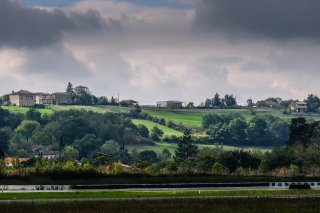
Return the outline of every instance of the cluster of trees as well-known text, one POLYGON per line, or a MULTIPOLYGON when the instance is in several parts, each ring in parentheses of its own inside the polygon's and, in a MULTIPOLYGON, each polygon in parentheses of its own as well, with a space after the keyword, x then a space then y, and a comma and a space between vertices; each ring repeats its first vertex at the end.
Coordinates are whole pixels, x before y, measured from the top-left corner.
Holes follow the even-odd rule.
POLYGON ((155 140, 159 140, 163 136, 163 132, 157 128, 152 129, 151 133, 144 125, 136 126, 131 120, 120 114, 110 113, 101 114, 93 112, 73 110, 67 111, 56 112, 50 117, 40 114, 36 109, 31 109, 25 114, 12 114, 7 110, 0 108, 0 149, 12 156, 19 157, 29 157, 28 149, 34 145, 45 147, 47 151, 58 151, 73 152, 69 155, 79 156, 73 160, 85 158, 93 159, 97 153, 107 149, 105 147, 116 147, 115 144, 120 148, 116 148, 119 157, 126 157, 127 153, 125 149, 125 145, 130 144, 136 145, 146 144, 153 145, 155 140), (79 153, 78 155, 73 153, 79 153))
MULTIPOLYGON (((297 100, 290 99, 286 100, 281 99, 283 98, 276 97, 278 98, 272 97, 271 97, 264 100, 259 100, 261 101, 256 102, 256 106, 259 107, 269 107, 268 103, 274 103, 277 105, 272 107, 280 108, 286 110, 290 108, 290 105, 294 104, 294 103, 299 101, 297 100)), ((320 111, 320 97, 314 94, 309 94, 308 97, 303 101, 307 104, 308 110, 308 112, 317 113, 319 113, 320 111)))
POLYGON ((249 145, 260 146, 269 146, 284 145, 288 139, 289 135, 289 124, 277 117, 270 115, 258 116, 254 116, 250 121, 246 121, 244 117, 238 114, 220 115, 212 113, 204 116, 202 125, 206 132, 208 136, 208 141, 213 144, 218 143, 218 144, 237 145, 245 146, 249 145))
POLYGON ((205 102, 202 104, 204 108, 229 108, 236 107, 237 105, 236 97, 234 97, 231 93, 230 95, 228 94, 225 95, 224 98, 220 98, 220 96, 217 92, 212 99, 208 98, 207 98, 205 102))
POLYGON ((69 82, 66 89, 66 93, 70 94, 71 95, 73 100, 73 104, 80 105, 119 105, 118 100, 113 97, 112 96, 110 100, 109 101, 107 97, 103 96, 97 97, 94 95, 92 93, 89 89, 89 88, 85 86, 81 86, 81 85, 74 88, 73 87, 72 83, 69 82))

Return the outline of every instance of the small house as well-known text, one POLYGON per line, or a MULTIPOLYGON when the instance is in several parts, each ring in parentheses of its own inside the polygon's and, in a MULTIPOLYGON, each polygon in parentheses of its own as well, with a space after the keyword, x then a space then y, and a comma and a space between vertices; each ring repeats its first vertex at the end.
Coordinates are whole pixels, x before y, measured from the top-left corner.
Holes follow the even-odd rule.
POLYGON ((298 101, 294 103, 290 106, 290 109, 299 113, 306 113, 308 110, 307 103, 306 103, 302 101, 298 101))

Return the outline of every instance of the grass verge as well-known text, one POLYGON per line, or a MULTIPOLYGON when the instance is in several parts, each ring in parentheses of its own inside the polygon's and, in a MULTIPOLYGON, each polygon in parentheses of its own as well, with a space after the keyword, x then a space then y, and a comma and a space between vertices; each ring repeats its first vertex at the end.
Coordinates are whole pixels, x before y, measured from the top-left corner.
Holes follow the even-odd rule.
POLYGON ((0 200, 23 200, 30 199, 34 200, 41 199, 68 199, 91 198, 168 198, 191 197, 217 197, 224 196, 228 197, 241 196, 255 197, 260 196, 279 196, 316 195, 320 195, 320 190, 268 190, 270 189, 262 190, 256 190, 251 190, 187 190, 162 190, 154 191, 156 190, 148 191, 145 190, 141 191, 137 190, 109 191, 84 191, 62 192, 34 192, 12 193, 4 193, 0 194, 0 200))

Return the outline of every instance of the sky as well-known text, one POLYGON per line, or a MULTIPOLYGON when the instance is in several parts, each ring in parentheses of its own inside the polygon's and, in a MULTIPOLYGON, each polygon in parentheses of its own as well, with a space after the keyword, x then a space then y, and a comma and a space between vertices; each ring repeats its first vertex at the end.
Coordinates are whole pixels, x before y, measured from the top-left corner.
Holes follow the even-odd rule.
POLYGON ((120 95, 120 99, 134 99, 143 104, 154 104, 159 100, 179 100, 187 102, 192 101, 198 104, 217 92, 222 96, 226 94, 235 94, 239 103, 244 104, 249 97, 256 101, 270 97, 290 98, 303 100, 309 94, 313 93, 319 95, 320 29, 320 1, 307 0, 179 0, 6 0, 0 0, 0 95, 23 89, 35 92, 44 92, 65 91, 68 81, 76 85, 86 85, 97 96, 104 95, 108 97, 120 95))

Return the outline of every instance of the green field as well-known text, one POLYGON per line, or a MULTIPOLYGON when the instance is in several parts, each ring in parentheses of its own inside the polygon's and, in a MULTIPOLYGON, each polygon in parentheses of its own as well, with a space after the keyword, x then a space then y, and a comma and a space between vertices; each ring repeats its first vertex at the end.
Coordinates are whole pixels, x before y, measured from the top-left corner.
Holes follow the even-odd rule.
POLYGON ((146 126, 149 130, 150 131, 155 126, 156 126, 160 129, 163 130, 165 136, 175 135, 176 136, 182 136, 183 134, 182 132, 169 128, 163 125, 156 123, 148 120, 136 119, 132 119, 133 123, 137 125, 141 124, 146 126))
POLYGON ((179 212, 184 213, 263 213, 308 213, 319 212, 320 206, 320 198, 302 198, 298 199, 282 198, 227 198, 196 198, 175 198, 153 199, 139 199, 117 200, 107 200, 97 201, 93 200, 89 201, 71 201, 67 202, 63 201, 39 202, 20 203, 22 202, 1 203, 0 206, 1 212, 6 212, 23 213, 27 212, 40 213, 56 213, 60 212, 69 213, 86 213, 90 212, 103 213, 107 212, 110 213, 116 212, 117 213, 139 213, 143 212, 150 213, 175 213, 179 212))
MULTIPOLYGON (((157 152, 157 153, 161 153, 163 149, 168 149, 172 155, 175 151, 177 147, 177 144, 171 143, 158 143, 154 146, 147 146, 149 145, 141 146, 127 146, 128 150, 131 151, 133 150, 131 149, 137 149, 137 151, 151 150, 157 152)), ((256 147, 258 148, 252 147, 241 147, 227 146, 223 145, 223 149, 226 150, 237 150, 242 149, 246 151, 250 151, 259 150, 262 152, 272 151, 271 150, 270 148, 256 147)), ((207 147, 214 148, 218 146, 214 145, 199 145, 198 146, 200 149, 203 148, 207 147)))
POLYGON ((128 107, 110 106, 104 106, 100 105, 94 106, 86 106, 68 105, 51 105, 51 109, 54 111, 60 111, 73 109, 78 110, 84 110, 96 112, 100 113, 104 113, 108 112, 117 113, 128 112, 129 110, 129 108, 128 107))
MULTIPOLYGON (((32 107, 26 107, 10 106, 1 106, 1 108, 6 109, 13 113, 20 113, 24 114, 32 107)), ((53 114, 54 112, 49 106, 43 109, 35 109, 38 111, 42 114, 45 114, 49 116, 53 114)))
MULTIPOLYGON (((215 113, 220 115, 225 114, 232 114, 237 113, 243 116, 246 120, 250 120, 253 117, 250 112, 246 109, 177 109, 172 111, 167 109, 151 108, 143 108, 143 112, 147 113, 155 117, 163 118, 167 121, 171 120, 176 123, 181 123, 189 127, 196 128, 201 128, 202 124, 202 117, 206 114, 211 113, 215 113)), ((256 109, 255 111, 257 115, 261 115, 270 114, 285 120, 289 120, 293 118, 302 116, 298 114, 286 115, 282 114, 279 110, 273 109, 256 109)), ((303 115, 309 119, 320 120, 320 115, 303 115)))
POLYGON ((12 213, 10 212, 19 213, 31 212, 34 213, 56 213, 60 212, 69 213, 87 213, 91 212, 102 213, 106 212, 113 213, 113 212, 120 213, 139 213, 143 212, 152 213, 175 213, 179 212, 184 213, 263 213, 308 213, 319 212, 320 206, 320 198, 302 198, 298 199, 282 198, 227 198, 178 198, 150 199, 135 199, 121 200, 81 201, 62 202, 57 201, 45 202, 36 202, 23 203, 19 202, 3 203, 0 204, 1 212, 12 213))
MULTIPOLYGON (((225 114, 232 114, 237 113, 243 116, 246 120, 250 120, 252 117, 248 109, 178 109, 174 110, 154 108, 142 108, 142 111, 151 115, 158 118, 163 118, 167 121, 171 120, 176 123, 181 123, 186 126, 193 128, 201 128, 202 124, 202 117, 206 114, 211 113, 215 113, 220 115, 225 114)), ((79 106, 71 105, 73 106, 61 105, 51 105, 44 109, 39 109, 37 110, 43 114, 51 115, 55 111, 60 111, 73 109, 84 110, 88 110, 100 113, 110 112, 115 113, 129 112, 130 108, 125 107, 113 106, 79 106)), ((301 116, 301 114, 296 114, 286 115, 282 114, 279 110, 273 109, 255 109, 256 115, 261 115, 270 114, 285 120, 289 120, 295 117, 301 116)), ((15 113, 26 113, 30 107, 3 106, 3 108, 15 113)), ((320 120, 320 115, 310 115, 304 114, 303 116, 310 120, 320 120)), ((150 126, 147 122, 146 124, 150 126)))
POLYGON ((212 197, 223 196, 227 196, 231 197, 238 196, 272 196, 303 195, 320 195, 320 190, 281 190, 267 189, 259 190, 255 189, 249 190, 226 190, 222 189, 210 190, 203 189, 199 190, 185 190, 174 189, 170 190, 122 190, 100 191, 84 191, 62 192, 24 192, 0 193, 0 200, 21 200, 30 199, 34 200, 41 199, 76 199, 83 198, 141 198, 164 197, 201 197, 208 196, 212 197))

